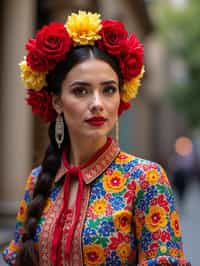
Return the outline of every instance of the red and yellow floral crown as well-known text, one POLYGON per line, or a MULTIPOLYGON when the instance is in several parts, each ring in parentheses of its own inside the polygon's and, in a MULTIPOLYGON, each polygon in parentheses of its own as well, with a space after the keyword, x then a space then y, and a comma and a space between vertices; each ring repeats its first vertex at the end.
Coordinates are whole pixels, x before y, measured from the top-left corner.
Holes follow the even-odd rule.
POLYGON ((32 111, 37 114, 46 122, 50 122, 54 121, 56 117, 56 113, 52 105, 52 95, 45 89, 47 85, 46 76, 48 72, 53 70, 58 63, 63 60, 73 47, 85 45, 95 45, 117 59, 122 75, 123 81, 119 111, 119 115, 125 110, 130 107, 130 100, 136 97, 137 92, 140 85, 140 80, 144 73, 143 58, 144 60, 144 51, 142 43, 138 39, 134 32, 129 36, 122 22, 115 20, 100 20, 100 14, 82 11, 76 13, 72 13, 68 18, 65 25, 63 23, 53 22, 37 31, 35 38, 30 38, 26 44, 27 55, 20 64, 21 72, 21 78, 27 88, 28 88, 26 102, 32 107, 32 111))

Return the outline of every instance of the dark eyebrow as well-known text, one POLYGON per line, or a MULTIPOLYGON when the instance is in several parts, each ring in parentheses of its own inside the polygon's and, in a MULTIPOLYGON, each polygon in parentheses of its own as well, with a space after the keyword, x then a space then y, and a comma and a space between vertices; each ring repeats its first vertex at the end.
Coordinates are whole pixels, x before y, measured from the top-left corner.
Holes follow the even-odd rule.
MULTIPOLYGON (((70 86, 71 87, 78 85, 81 86, 88 86, 92 85, 88 82, 80 81, 75 81, 71 83, 70 86)), ((118 83, 116 81, 112 80, 107 80, 109 81, 104 81, 99 84, 104 85, 110 85, 111 84, 118 85, 118 83)))
POLYGON ((109 85, 112 84, 117 85, 119 84, 115 81, 113 80, 109 80, 107 81, 101 82, 101 85, 109 85))
POLYGON ((82 81, 75 81, 71 83, 70 86, 71 87, 78 85, 81 86, 90 86, 90 83, 82 81))

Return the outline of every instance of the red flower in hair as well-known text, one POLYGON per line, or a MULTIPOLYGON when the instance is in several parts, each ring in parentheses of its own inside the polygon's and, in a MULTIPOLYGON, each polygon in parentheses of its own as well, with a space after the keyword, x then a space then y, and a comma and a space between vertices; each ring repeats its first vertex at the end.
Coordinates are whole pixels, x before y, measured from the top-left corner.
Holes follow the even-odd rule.
POLYGON ((135 34, 132 34, 126 44, 127 46, 127 53, 119 58, 120 67, 122 72, 123 77, 125 80, 129 80, 135 77, 141 73, 142 65, 143 67, 144 53, 144 49, 140 41, 139 42, 135 34))
POLYGON ((52 97, 45 89, 39 90, 41 91, 28 90, 28 95, 26 99, 27 103, 32 107, 32 112, 37 114, 46 122, 51 122, 55 120, 57 115, 56 116, 56 112, 54 109, 52 105, 52 97))
POLYGON ((36 39, 31 38, 26 44, 26 48, 28 51, 27 60, 27 64, 34 70, 39 72, 43 72, 51 70, 55 67, 56 63, 62 60, 70 49, 72 44, 72 41, 70 37, 63 24, 55 22, 43 27, 42 29, 38 31, 36 35, 36 39))
POLYGON ((131 106, 132 105, 128 102, 125 102, 121 100, 120 99, 120 104, 118 110, 118 116, 119 116, 124 112, 122 111, 128 110, 131 106))
MULTIPOLYGON (((39 72, 45 72, 49 70, 51 70, 55 67, 56 63, 51 60, 48 60, 48 58, 41 55, 41 53, 37 48, 33 46, 33 43, 31 43, 32 47, 31 51, 28 52, 26 60, 28 65, 29 66, 30 66, 32 70, 39 72)), ((28 43, 27 46, 29 45, 28 43)))
POLYGON ((37 49, 39 49, 43 56, 47 58, 56 62, 63 60, 66 54, 70 49, 72 44, 72 41, 67 31, 62 23, 54 22, 53 22, 48 25, 43 27, 42 29, 37 32, 36 37, 36 45, 37 49))
POLYGON ((123 53, 124 51, 126 41, 128 37, 128 34, 124 26, 120 21, 114 20, 105 20, 103 21, 102 22, 102 27, 99 33, 101 35, 102 39, 98 41, 99 48, 100 48, 113 55, 118 55, 123 53))

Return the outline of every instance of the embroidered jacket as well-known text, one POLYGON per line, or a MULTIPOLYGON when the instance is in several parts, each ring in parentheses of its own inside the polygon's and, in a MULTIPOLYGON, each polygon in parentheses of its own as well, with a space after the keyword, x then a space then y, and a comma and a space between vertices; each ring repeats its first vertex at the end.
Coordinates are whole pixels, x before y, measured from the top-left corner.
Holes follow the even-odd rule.
MULTIPOLYGON (((74 210, 69 208, 64 224, 60 249, 59 265, 66 266, 100 266, 107 265, 122 266, 134 265, 145 266, 168 265, 178 265, 185 266, 190 264, 186 262, 183 252, 178 214, 174 203, 174 197, 166 174, 162 167, 156 163, 135 157, 119 150, 119 148, 113 141, 108 148, 83 170, 84 186, 84 194, 81 206, 81 214, 73 236, 70 254, 67 258, 64 253, 64 249, 69 229, 73 221, 74 210)), ((56 218, 63 203, 63 183, 64 175, 67 171, 62 165, 59 170, 42 215, 38 222, 36 233, 34 239, 39 252, 40 262, 40 266, 50 266, 54 265, 50 259, 51 247, 56 218)), ((17 216, 15 235, 9 246, 4 250, 3 255, 5 261, 10 265, 15 265, 16 256, 20 247, 22 235, 24 231, 24 222, 26 218, 27 208, 31 200, 35 183, 41 170, 41 166, 32 171, 27 180, 24 197, 21 203, 17 216)))

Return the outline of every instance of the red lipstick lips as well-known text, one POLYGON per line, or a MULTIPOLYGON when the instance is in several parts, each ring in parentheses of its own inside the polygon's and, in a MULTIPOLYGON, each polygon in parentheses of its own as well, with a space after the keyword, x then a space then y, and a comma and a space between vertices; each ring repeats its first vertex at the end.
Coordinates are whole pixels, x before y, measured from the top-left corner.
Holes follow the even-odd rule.
POLYGON ((97 116, 99 117, 93 117, 85 121, 88 123, 93 126, 101 126, 105 123, 106 119, 103 117, 97 116))

